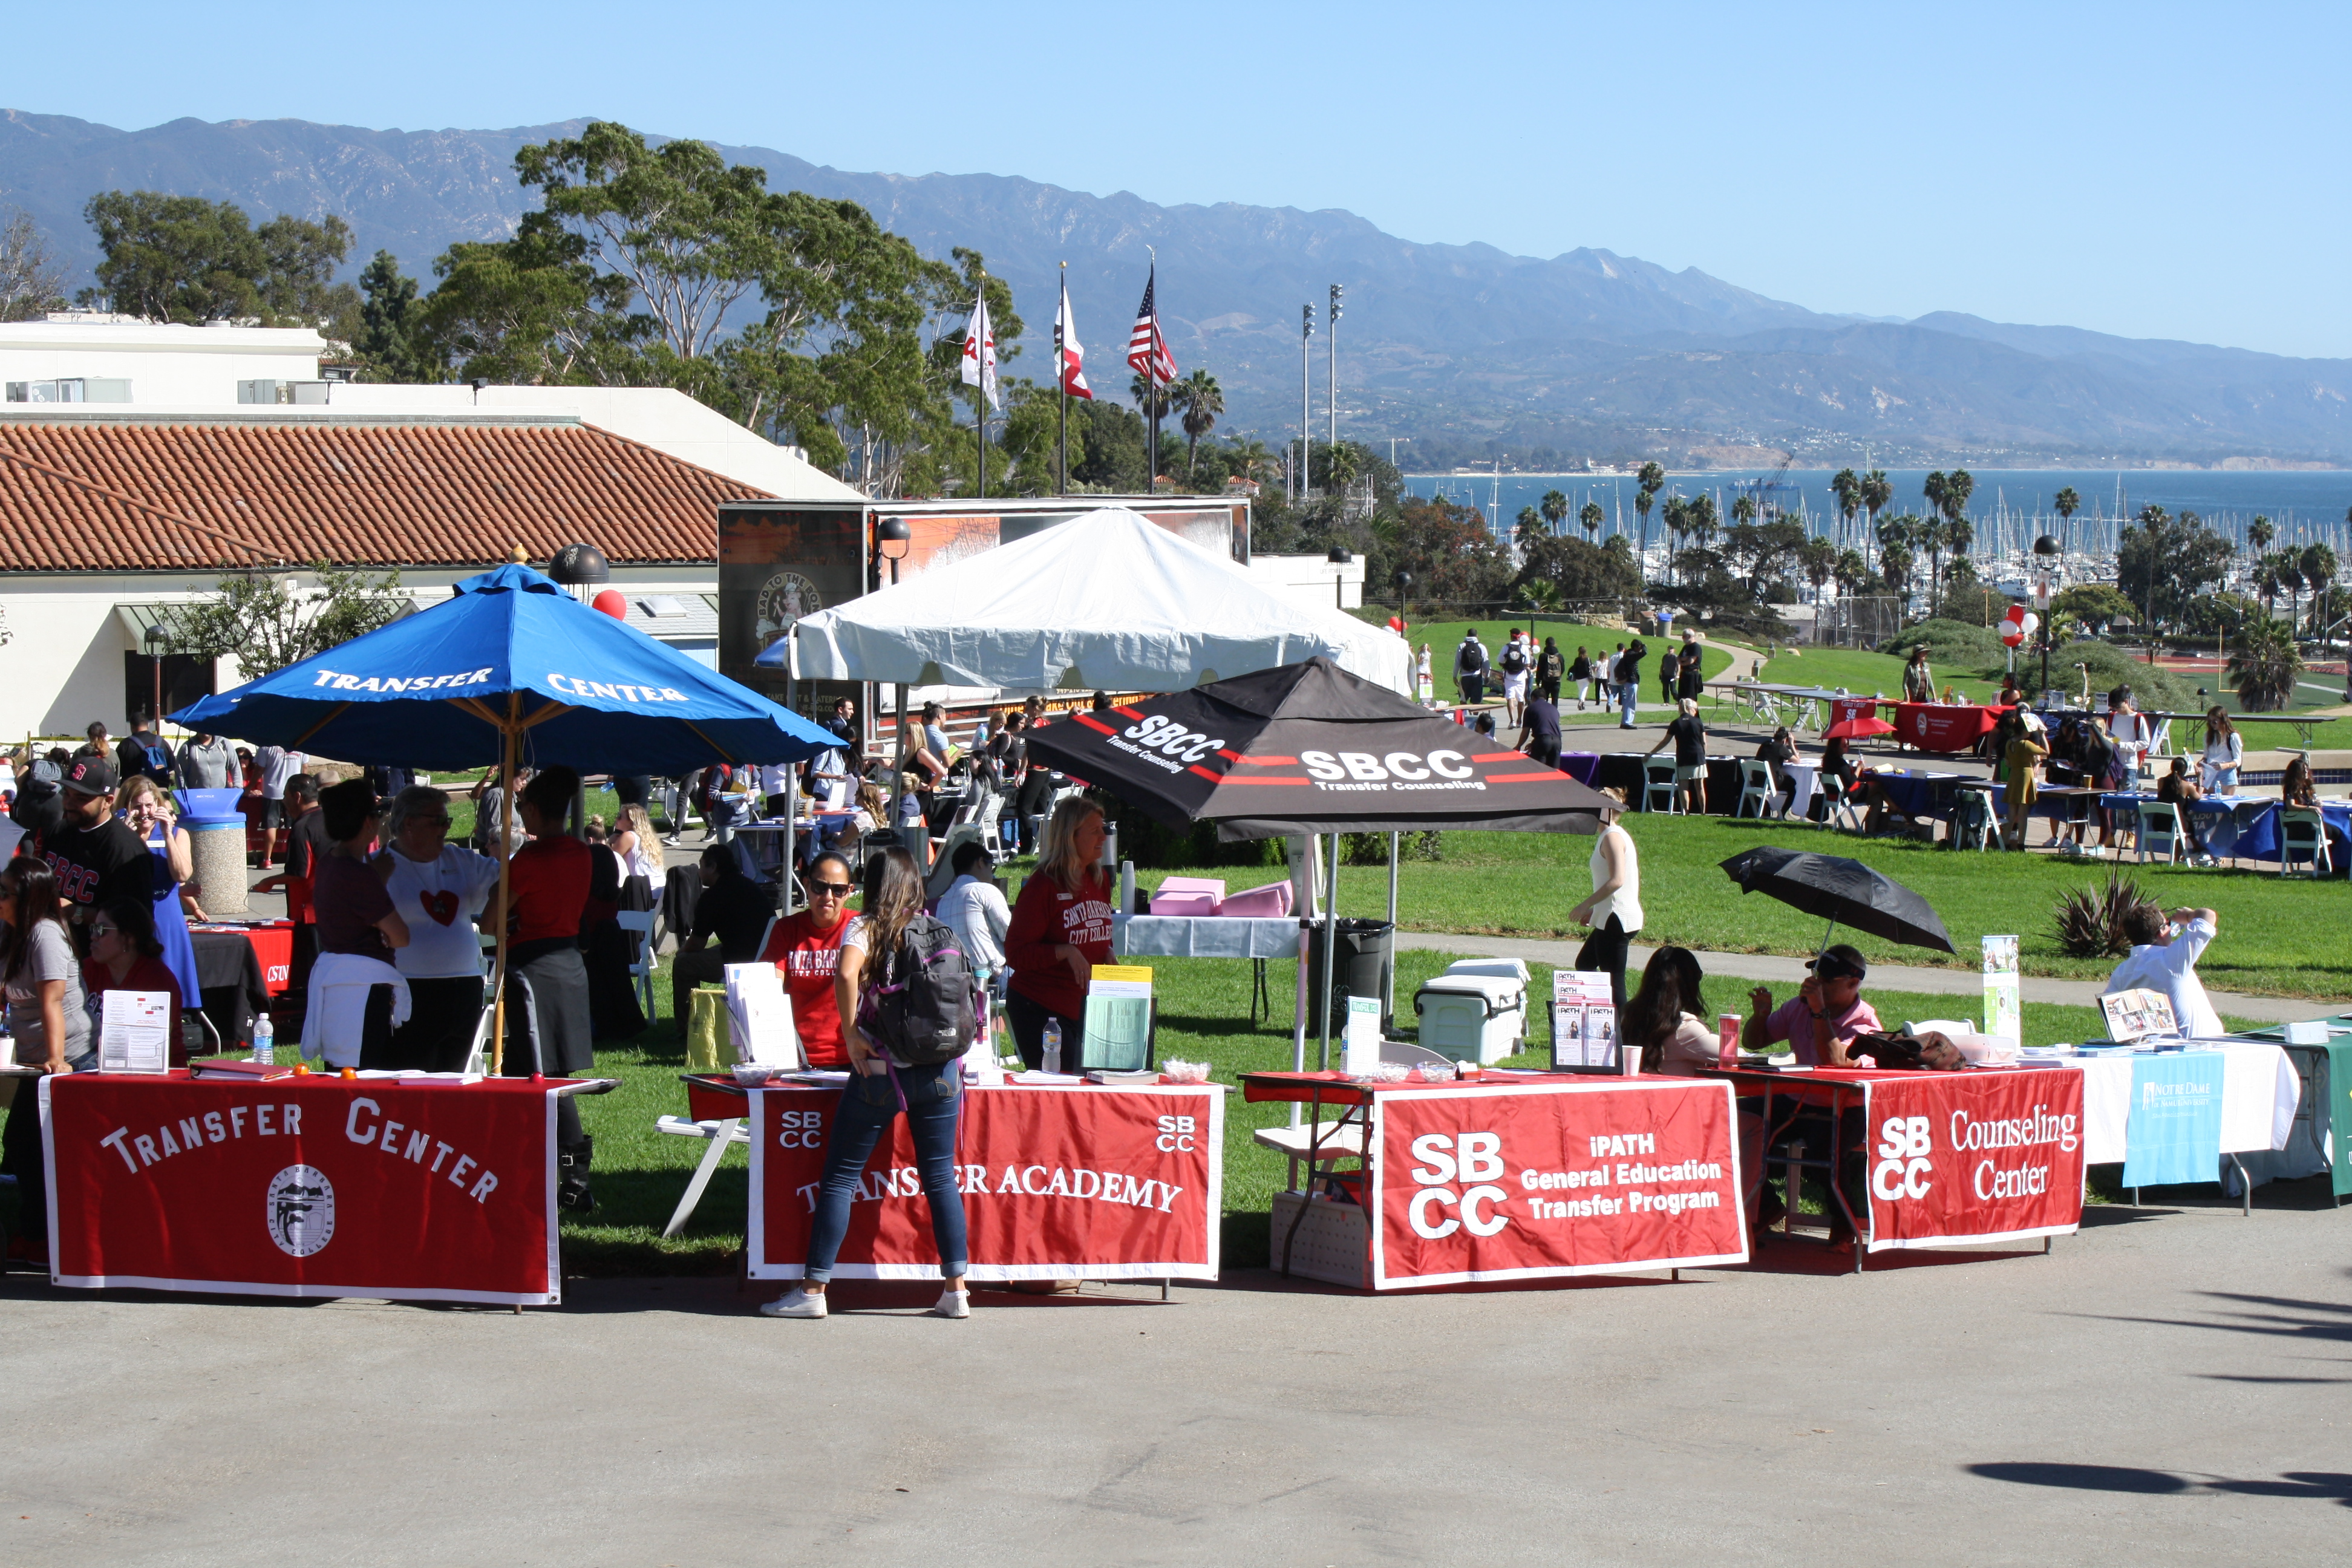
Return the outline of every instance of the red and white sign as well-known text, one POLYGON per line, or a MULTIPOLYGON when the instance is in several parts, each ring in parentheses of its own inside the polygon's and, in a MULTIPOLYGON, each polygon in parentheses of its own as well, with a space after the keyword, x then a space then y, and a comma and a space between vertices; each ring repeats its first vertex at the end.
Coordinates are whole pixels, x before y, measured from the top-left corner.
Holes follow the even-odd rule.
POLYGON ((397 1080, 305 1076, 255 1081, 193 1080, 184 1071, 160 1076, 88 1073, 38 1079, 49 1209, 52 1284, 68 1288, 128 1287, 297 1297, 365 1297, 531 1305, 560 1301, 553 1128, 561 1083, 499 1079, 467 1086, 402 1087, 397 1080))
POLYGON ((2080 1226, 2084 1171, 2082 1073, 2064 1069, 1996 1072, 1873 1074, 1864 1079, 1864 1148, 1870 1213, 1870 1251, 2071 1234, 2080 1226))
POLYGON ((1900 740, 1922 751, 1957 752, 1972 749, 1981 738, 1995 727, 2000 710, 1978 706, 1924 703, 1903 703, 1896 706, 1895 731, 1900 740))
POLYGON ((1373 1287, 1390 1289, 1740 1263, 1748 1256, 1729 1084, 1654 1076, 1599 1084, 1517 1084, 1489 1088, 1384 1090, 1374 1097, 1370 1139, 1373 1287))
MULTIPOLYGON (((958 1140, 958 1182, 967 1219, 971 1279, 981 1280, 1108 1279, 1215 1279, 1218 1274, 1224 1106, 1221 1089, 1198 1087, 1012 1086, 966 1089, 958 1140)), ((757 1279, 802 1278, 829 1131, 842 1092, 827 1087, 752 1089, 749 1274, 757 1279)), ((939 1279, 939 1262, 908 1126, 902 1118, 876 1151, 853 1197, 848 1231, 834 1278, 939 1279)))

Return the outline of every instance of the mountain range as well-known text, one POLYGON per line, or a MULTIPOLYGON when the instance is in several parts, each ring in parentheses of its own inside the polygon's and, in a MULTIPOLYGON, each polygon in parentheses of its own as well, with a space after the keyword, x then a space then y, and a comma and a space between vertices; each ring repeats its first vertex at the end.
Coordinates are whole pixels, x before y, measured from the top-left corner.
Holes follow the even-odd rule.
MULTIPOLYGON (((2175 462, 2352 466, 2352 363, 1936 313, 1906 322, 1819 313, 1709 277, 1590 248, 1531 259, 1486 245, 1417 245, 1348 213, 1223 204, 1159 206, 1126 192, 1098 197, 1013 176, 845 173, 765 148, 720 146, 728 159, 765 169, 772 186, 856 200, 929 255, 971 246, 1013 286, 1032 352, 1008 369, 1045 376, 1058 265, 1064 261, 1097 391, 1125 390, 1124 344, 1150 257, 1157 252, 1160 311, 1181 367, 1210 369, 1226 395, 1225 427, 1277 442, 1298 428, 1300 306, 1313 305, 1314 425, 1327 428, 1328 285, 1346 289, 1339 334, 1340 429, 1360 439, 1411 438, 1420 461, 1662 458, 1677 464, 1844 463, 1869 454, 1879 465, 2175 462)), ((65 116, 0 110, 0 204, 22 205, 45 229, 80 282, 99 258, 80 208, 102 189, 150 189, 236 202, 257 216, 341 214, 357 234, 352 270, 381 247, 429 285, 431 260, 453 240, 505 237, 532 203, 514 177, 512 156, 522 144, 576 132, 585 121, 501 130, 377 131, 296 121, 175 121, 131 132, 65 116)))

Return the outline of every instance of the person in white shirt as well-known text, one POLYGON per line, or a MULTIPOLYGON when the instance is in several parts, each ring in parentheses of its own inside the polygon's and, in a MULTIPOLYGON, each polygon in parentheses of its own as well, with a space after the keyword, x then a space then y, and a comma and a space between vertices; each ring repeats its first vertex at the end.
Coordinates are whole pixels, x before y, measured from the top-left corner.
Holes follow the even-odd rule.
POLYGON ((2206 742, 2202 754, 2202 787, 2208 795, 2234 795, 2237 791, 2239 772, 2243 757, 2243 741, 2222 706, 2216 704, 2206 715, 2206 742))
POLYGON ((2109 736, 2116 753, 2117 789, 2136 789, 2140 761, 2153 741, 2153 729, 2149 721, 2137 710, 2130 689, 2119 687, 2110 692, 2109 736))
POLYGON ((2124 916, 2123 928, 2134 945, 2129 955, 2111 973, 2105 991, 2108 994, 2137 989, 2155 990, 2169 998, 2176 1020, 2186 1036, 2216 1039, 2227 1032, 2211 1004, 2196 970, 2197 962, 2217 934, 2218 917, 2214 910, 2182 907, 2166 914, 2150 903, 2134 907, 2124 916))
POLYGON ((277 863, 285 831, 292 825, 286 814, 285 800, 289 781, 305 770, 306 757, 298 751, 265 744, 255 752, 254 762, 260 777, 263 800, 261 825, 267 835, 262 867, 265 870, 277 863))
POLYGON ((1005 961, 1003 944, 1012 914, 1004 895, 992 880, 993 858, 979 842, 968 842, 959 847, 952 859, 955 879, 938 902, 937 918, 955 931, 963 942, 971 969, 995 974, 1003 971, 1005 961))
POLYGON ((393 1034, 385 1066, 436 1072, 461 1071, 471 1050, 484 999, 483 957, 477 921, 498 885, 499 863, 495 858, 446 842, 450 811, 446 792, 425 784, 404 789, 394 800, 385 827, 390 847, 374 862, 394 910, 407 925, 409 943, 393 953, 393 963, 408 983, 412 1000, 409 1016, 393 1034))

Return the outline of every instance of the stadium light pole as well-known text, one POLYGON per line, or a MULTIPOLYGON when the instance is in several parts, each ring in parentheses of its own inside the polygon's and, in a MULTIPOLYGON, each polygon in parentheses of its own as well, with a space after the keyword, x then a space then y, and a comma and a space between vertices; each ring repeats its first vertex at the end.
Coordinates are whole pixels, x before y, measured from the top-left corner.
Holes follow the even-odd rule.
POLYGON ((1337 324, 1342 313, 1343 286, 1334 283, 1329 288, 1328 349, 1328 353, 1329 420, 1328 447, 1336 451, 1337 438, 1338 393, 1337 370, 1337 324))
POLYGON ((1302 504, 1307 496, 1311 477, 1311 363, 1310 350, 1315 323, 1313 306, 1310 302, 1302 306, 1302 424, 1298 479, 1298 498, 1302 504))

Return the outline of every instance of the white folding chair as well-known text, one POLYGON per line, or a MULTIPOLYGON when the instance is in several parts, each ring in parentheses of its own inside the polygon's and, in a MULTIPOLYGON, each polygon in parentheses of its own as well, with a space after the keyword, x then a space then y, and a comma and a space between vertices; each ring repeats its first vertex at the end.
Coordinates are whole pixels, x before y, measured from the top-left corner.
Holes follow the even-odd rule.
POLYGON ((1681 814, 1680 793, 1675 782, 1676 768, 1674 762, 1650 758, 1643 763, 1645 784, 1643 809, 1646 812, 1656 812, 1662 809, 1657 804, 1660 794, 1664 793, 1665 804, 1663 809, 1667 814, 1681 814))
POLYGON ((1853 795, 1833 773, 1822 773, 1819 785, 1825 800, 1824 825, 1835 829, 1840 827, 1858 834, 1864 832, 1866 825, 1853 795))
POLYGON ((748 1144, 751 1139, 742 1117, 697 1122, 681 1117, 666 1115, 656 1119, 656 1131, 667 1134, 704 1138, 709 1145, 663 1233, 665 1238, 676 1237, 688 1222, 727 1149, 732 1144, 748 1144))
POLYGON ((2159 857, 2170 863, 2179 863, 2184 837, 2178 806, 2168 802, 2142 801, 2138 806, 2137 862, 2143 864, 2159 857))
POLYGON ((1779 792, 1774 783, 1770 763, 1759 758, 1742 760, 1742 789, 1734 815, 1736 818, 1748 816, 1751 801, 1755 805, 1754 816, 1759 818, 1785 814, 1785 806, 1776 806, 1779 792))
POLYGON ((652 930, 655 917, 653 910, 620 910, 614 917, 620 929, 636 936, 628 972, 638 995, 645 1016, 649 1020, 655 1016, 653 976, 656 961, 653 946, 652 930))
POLYGON ((462 1070, 467 1075, 488 1075, 490 1048, 490 1037, 496 1015, 494 1000, 486 1000, 481 1009, 469 1052, 462 1070))
POLYGON ((2315 879, 2333 872, 2323 813, 2311 808, 2281 806, 2280 811, 2279 837, 2282 877, 2296 874, 2293 868, 2297 858, 2309 864, 2309 875, 2315 879))
POLYGON ((1989 790, 1968 788, 1955 791, 1952 821, 1952 837, 1955 847, 1964 847, 1979 850, 1996 850, 2001 847, 1997 817, 1989 790))

